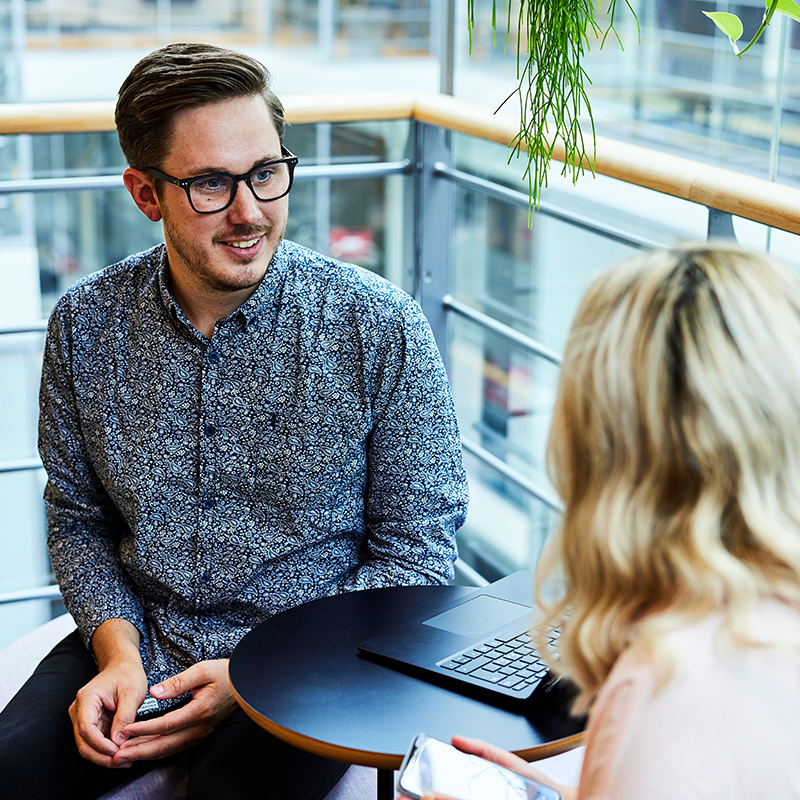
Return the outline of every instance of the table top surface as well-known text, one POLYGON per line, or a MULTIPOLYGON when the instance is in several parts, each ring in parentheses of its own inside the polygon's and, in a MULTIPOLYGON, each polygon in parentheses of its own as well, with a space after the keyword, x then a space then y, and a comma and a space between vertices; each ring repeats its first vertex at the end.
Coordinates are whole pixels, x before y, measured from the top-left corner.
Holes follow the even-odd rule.
POLYGON ((230 659, 230 679, 238 701, 251 718, 275 736, 298 747, 337 760, 385 769, 397 769, 414 734, 422 732, 447 741, 455 734, 482 738, 532 761, 567 750, 580 743, 583 723, 569 716, 565 697, 551 691, 511 710, 469 697, 359 656, 357 644, 395 626, 426 613, 434 613, 473 591, 470 587, 428 586, 374 589, 322 598, 285 611, 257 626, 241 640, 230 659))

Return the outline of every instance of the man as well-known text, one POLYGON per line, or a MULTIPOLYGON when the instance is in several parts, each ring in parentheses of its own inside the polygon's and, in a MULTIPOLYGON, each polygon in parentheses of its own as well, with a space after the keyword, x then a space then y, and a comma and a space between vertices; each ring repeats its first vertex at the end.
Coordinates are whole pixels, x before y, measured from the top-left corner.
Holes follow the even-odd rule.
POLYGON ((57 647, 0 718, 0 796, 5 797, 96 797, 134 772, 191 747, 190 797, 247 797, 258 780, 259 797, 324 797, 345 767, 301 752, 272 739, 238 710, 228 682, 227 659, 239 639, 258 622, 292 605, 337 592, 399 584, 443 583, 452 575, 455 531, 466 515, 467 491, 453 406, 440 357, 420 309, 409 297, 380 278, 283 240, 295 159, 283 146, 283 111, 262 65, 243 55, 207 45, 179 44, 159 49, 138 63, 121 87, 115 121, 126 160, 125 186, 144 215, 163 224, 165 243, 81 280, 58 302, 49 323, 41 392, 40 450, 47 473, 48 545, 65 602, 79 630, 57 647))

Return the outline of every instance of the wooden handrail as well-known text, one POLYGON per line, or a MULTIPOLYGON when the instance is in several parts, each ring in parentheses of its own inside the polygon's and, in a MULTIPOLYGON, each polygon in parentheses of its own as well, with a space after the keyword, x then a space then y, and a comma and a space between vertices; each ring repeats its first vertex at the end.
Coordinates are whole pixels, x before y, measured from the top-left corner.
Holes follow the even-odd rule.
MULTIPOLYGON (((654 190, 794 233, 800 233, 800 190, 751 176, 603 137, 597 137, 596 173, 654 190)), ((465 103, 448 96, 417 95, 413 115, 417 120, 507 145, 518 132, 518 123, 514 115, 495 115, 483 108, 465 103)), ((564 147, 557 145, 553 158, 564 162, 564 147)))
POLYGON ((85 101, 81 102, 17 103, 0 104, 0 135, 40 134, 111 131, 115 129, 114 118, 114 103, 109 101, 85 101))
MULTIPOLYGON (((758 178, 598 136, 595 169, 597 173, 750 219, 769 226, 800 234, 800 190, 758 178)), ((514 138, 518 129, 517 117, 509 112, 494 114, 488 109, 443 95, 409 93, 392 95, 381 94, 321 96, 289 96, 282 98, 288 123, 336 122, 411 119, 506 145, 514 138)), ((106 131, 114 130, 113 101, 27 104, 0 104, 0 135, 106 131)), ((564 148, 557 146, 553 158, 564 161, 564 148)))

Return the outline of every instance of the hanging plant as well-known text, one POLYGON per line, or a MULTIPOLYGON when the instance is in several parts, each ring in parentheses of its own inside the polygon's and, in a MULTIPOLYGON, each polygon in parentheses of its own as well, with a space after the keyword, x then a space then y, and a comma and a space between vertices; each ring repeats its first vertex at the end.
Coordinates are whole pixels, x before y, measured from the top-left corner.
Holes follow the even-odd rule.
POLYGON ((744 31, 743 24, 737 15, 727 12, 709 12, 703 11, 728 38, 735 54, 740 58, 757 42, 772 19, 775 13, 782 14, 800 22, 800 6, 793 0, 766 0, 766 9, 760 25, 748 44, 740 50, 737 43, 744 31))
MULTIPOLYGON (((586 85, 592 83, 581 62, 590 49, 590 41, 599 39, 601 49, 610 33, 623 46, 615 26, 617 0, 609 0, 607 25, 603 28, 595 18, 596 0, 522 0, 516 19, 517 47, 517 88, 501 103, 500 108, 516 96, 519 104, 520 130, 509 145, 509 160, 525 151, 528 162, 522 179, 528 182, 531 215, 540 203, 542 189, 546 187, 548 170, 557 140, 562 140, 565 151, 562 175, 570 174, 574 184, 587 166, 593 174, 596 151, 596 132, 586 85), (579 119, 585 111, 591 126, 591 137, 585 134, 579 119)), ((505 18, 505 42, 506 48, 513 28, 511 0, 503 0, 502 13, 505 18)), ((472 50, 472 32, 475 27, 475 0, 467 0, 470 54, 472 50)), ((495 36, 498 28, 497 0, 492 0, 492 29, 495 36)), ((636 18, 629 0, 624 2, 636 18)))

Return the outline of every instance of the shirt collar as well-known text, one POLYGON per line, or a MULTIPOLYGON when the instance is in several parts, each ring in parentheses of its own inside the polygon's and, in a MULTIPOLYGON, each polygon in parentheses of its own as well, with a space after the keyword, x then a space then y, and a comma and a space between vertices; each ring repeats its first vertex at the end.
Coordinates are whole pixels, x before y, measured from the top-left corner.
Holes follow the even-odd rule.
POLYGON ((285 240, 281 240, 263 279, 251 297, 231 316, 240 315, 246 325, 254 323, 257 319, 265 315, 275 304, 275 298, 279 296, 280 289, 287 263, 285 240))
MULTIPOLYGON (((282 239, 264 277, 255 291, 242 306, 230 315, 229 319, 239 316, 243 321, 245 325, 253 323, 267 311, 274 304, 270 301, 275 297, 287 265, 286 242, 282 239)), ((173 317, 193 330, 195 329, 175 299, 169 287, 168 266, 166 247, 163 243, 160 247, 160 260, 157 267, 157 276, 159 291, 165 308, 169 310, 173 317)))
POLYGON ((160 244, 160 254, 157 269, 158 290, 164 307, 173 320, 177 321, 194 333, 197 333, 189 320, 174 298, 169 286, 168 266, 167 253, 165 244, 160 244))

